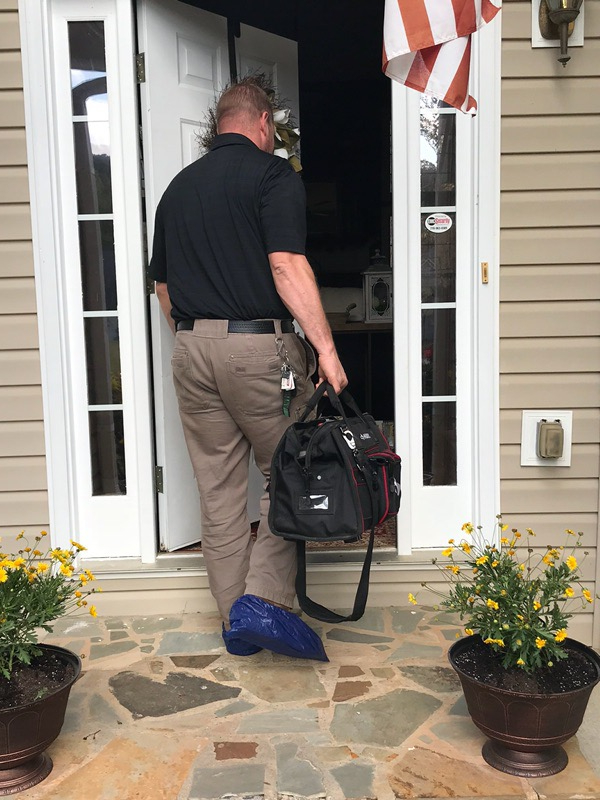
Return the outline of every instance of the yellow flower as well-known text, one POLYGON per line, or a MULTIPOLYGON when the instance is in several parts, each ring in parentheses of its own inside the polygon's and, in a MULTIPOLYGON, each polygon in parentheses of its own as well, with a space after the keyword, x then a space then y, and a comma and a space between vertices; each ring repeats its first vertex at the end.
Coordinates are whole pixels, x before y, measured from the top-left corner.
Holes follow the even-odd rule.
POLYGON ((497 567, 500 562, 498 560, 494 560, 491 565, 493 568, 497 567))
POLYGON ((96 617, 97 615, 97 613, 96 606, 92 605, 93 606, 90 606, 89 612, 92 617, 96 617))
POLYGON ((48 536, 47 531, 44 530, 40 532, 40 536, 43 537, 48 536))
POLYGON ((33 551, 33 555, 38 557, 43 555, 42 551, 35 549, 33 551))
POLYGON ((412 593, 409 593, 408 596, 408 600, 411 604, 416 605, 417 603, 417 601, 415 597, 412 593))
POLYGON ((517 663, 517 665, 521 666, 525 664, 524 660, 521 658, 519 658, 516 663, 517 663))
POLYGON ((30 547, 26 547, 25 549, 24 547, 24 552, 29 553, 31 552, 31 548, 30 547))
POLYGON ((495 644, 499 646, 504 647, 505 645, 503 639, 486 638, 484 641, 485 644, 495 644))
POLYGON ((94 580, 95 578, 95 577, 91 571, 87 569, 84 571, 90 581, 94 580))
POLYGON ((13 563, 13 567, 18 569, 26 564, 26 560, 22 557, 19 557, 15 559, 13 563))
POLYGON ((575 557, 571 556, 565 560, 567 561, 565 562, 570 570, 573 571, 577 568, 577 561, 575 557))
POLYGON ((478 565, 482 565, 486 563, 489 559, 489 555, 484 555, 482 556, 476 560, 476 564, 478 565))
POLYGON ((505 532, 508 528, 508 524, 502 524, 501 527, 501 531, 505 532))
POLYGON ((465 628, 465 634, 469 636, 475 635, 473 629, 469 628, 465 628))
POLYGON ((538 611, 541 607, 541 604, 537 601, 534 601, 533 606, 534 610, 538 611))
POLYGON ((574 596, 574 591, 571 587, 567 587, 565 590, 564 594, 568 597, 570 598, 574 596))
POLYGON ((473 532, 474 528, 473 524, 469 522, 463 524, 461 529, 462 531, 470 534, 473 532))
POLYGON ((71 545, 76 548, 79 552, 86 550, 87 548, 83 546, 77 542, 73 540, 70 540, 71 545))
POLYGON ((531 536, 535 536, 535 535, 534 531, 530 528, 526 528, 526 532, 531 536))
POLYGON ((554 562, 547 553, 542 559, 542 560, 545 564, 549 566, 554 566, 554 562))
POLYGON ((46 563, 39 563, 37 566, 37 571, 38 573, 42 573, 48 570, 50 566, 46 563))
POLYGON ((35 581, 37 577, 37 573, 33 572, 30 572, 27 576, 29 583, 31 584, 35 581))
POLYGON ((469 554, 471 551, 471 546, 465 541, 460 544, 461 549, 466 553, 469 554))
POLYGON ((24 538, 24 533, 23 531, 16 536, 16 540, 20 540, 24 538))
POLYGON ((515 555, 515 550, 513 549, 509 549, 508 552, 509 555, 511 556, 515 555))
POLYGON ((82 595, 82 593, 78 590, 76 590, 74 594, 74 595, 76 598, 80 598, 82 595))
POLYGON ((448 540, 448 543, 452 545, 454 545, 455 544, 455 540, 452 538, 448 540))
POLYGON ((8 578, 8 575, 6 571, 3 567, 0 567, 0 583, 6 582, 8 578))
POLYGON ((488 598, 486 603, 488 607, 493 609, 497 611, 499 607, 498 603, 490 598, 488 598))
POLYGON ((582 593, 587 602, 591 604, 593 601, 592 595, 588 589, 584 589, 583 588, 582 593))
POLYGON ((558 630, 555 636, 555 641, 557 642, 561 642, 565 640, 567 636, 567 630, 565 628, 558 630))
POLYGON ((452 555, 453 549, 454 548, 450 547, 442 551, 442 556, 446 557, 450 557, 452 555))
POLYGON ((539 637, 535 639, 535 643, 538 649, 543 649, 546 645, 546 640, 539 637))
POLYGON ((60 570, 61 573, 66 576, 70 578, 73 574, 73 567, 61 563, 60 570))
POLYGON ((79 580, 82 585, 86 585, 88 581, 87 575, 83 574, 83 573, 79 575, 79 580))
POLYGON ((566 533, 569 535, 576 535, 574 531, 571 529, 566 529, 566 533))
POLYGON ((502 537, 500 541, 502 545, 509 545, 510 543, 508 538, 504 537, 502 537))

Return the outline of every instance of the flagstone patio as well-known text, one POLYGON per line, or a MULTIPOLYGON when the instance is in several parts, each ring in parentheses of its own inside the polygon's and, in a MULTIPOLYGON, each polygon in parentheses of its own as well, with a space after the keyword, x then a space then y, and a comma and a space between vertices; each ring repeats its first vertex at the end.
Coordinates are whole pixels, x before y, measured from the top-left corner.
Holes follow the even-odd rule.
POLYGON ((480 756, 483 738, 468 716, 457 678, 445 656, 458 631, 452 618, 434 611, 391 608, 369 610, 360 622, 329 626, 308 620, 323 637, 330 663, 296 660, 263 651, 246 659, 225 653, 217 616, 205 614, 136 618, 63 618, 46 640, 84 655, 84 672, 72 690, 63 731, 49 751, 55 768, 45 782, 19 795, 26 800, 202 800, 225 797, 288 800, 299 798, 376 798, 382 800, 405 798, 600 798, 600 691, 594 692, 583 728, 567 745, 570 763, 560 775, 529 781, 505 775, 489 767, 480 756))

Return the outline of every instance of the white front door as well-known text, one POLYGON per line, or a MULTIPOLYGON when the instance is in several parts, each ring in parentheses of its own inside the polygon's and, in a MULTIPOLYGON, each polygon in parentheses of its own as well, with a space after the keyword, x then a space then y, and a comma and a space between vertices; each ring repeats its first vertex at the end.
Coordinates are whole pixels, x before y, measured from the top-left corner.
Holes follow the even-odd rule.
MULTIPOLYGON (((176 0, 141 0, 138 19, 141 51, 145 54, 146 79, 141 88, 146 210, 148 243, 151 248, 155 210, 163 192, 175 174, 201 155, 196 138, 210 107, 229 80, 229 62, 226 18, 185 4, 176 0)), ((171 551, 196 542, 201 538, 199 498, 181 427, 172 383, 170 359, 173 346, 173 337, 154 295, 151 299, 151 316, 156 424, 157 462, 162 467, 163 490, 158 496, 160 550, 171 551)), ((280 95, 286 97, 296 118, 298 114, 297 46, 295 42, 242 24, 240 38, 236 40, 237 66, 240 75, 260 71, 272 77, 280 95)), ((249 516, 252 521, 258 519, 258 505, 263 483, 256 467, 251 471, 249 485, 249 516)))

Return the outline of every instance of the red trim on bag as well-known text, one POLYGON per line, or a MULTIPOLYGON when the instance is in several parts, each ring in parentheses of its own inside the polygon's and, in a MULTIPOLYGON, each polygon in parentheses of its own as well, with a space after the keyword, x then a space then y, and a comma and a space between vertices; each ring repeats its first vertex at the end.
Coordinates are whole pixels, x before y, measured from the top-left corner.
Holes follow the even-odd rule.
POLYGON ((389 509, 389 497, 388 490, 387 471, 384 467, 382 470, 384 482, 384 488, 386 505, 385 510, 383 514, 378 523, 379 525, 385 520, 388 515, 389 509))

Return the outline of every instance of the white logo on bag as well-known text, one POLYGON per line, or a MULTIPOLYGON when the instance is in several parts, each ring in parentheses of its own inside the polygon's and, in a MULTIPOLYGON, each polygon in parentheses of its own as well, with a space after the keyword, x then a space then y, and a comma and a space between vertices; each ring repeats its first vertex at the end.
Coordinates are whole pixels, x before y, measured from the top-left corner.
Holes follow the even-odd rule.
POLYGON ((360 434, 359 438, 362 440, 372 439, 370 438, 372 438, 370 434, 368 433, 362 433, 364 434, 360 434))

